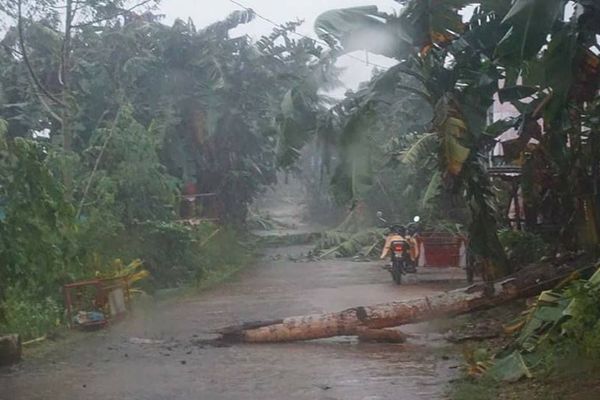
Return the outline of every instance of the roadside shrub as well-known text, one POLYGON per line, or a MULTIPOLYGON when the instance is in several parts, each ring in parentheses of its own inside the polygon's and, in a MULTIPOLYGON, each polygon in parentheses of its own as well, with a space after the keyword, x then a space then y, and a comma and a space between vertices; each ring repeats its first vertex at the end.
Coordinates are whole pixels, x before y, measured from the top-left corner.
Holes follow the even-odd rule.
POLYGON ((45 165, 46 152, 43 145, 20 138, 10 142, 0 138, 0 198, 1 202, 0 235, 0 330, 21 333, 25 338, 37 335, 54 325, 59 317, 60 285, 86 275, 76 256, 77 246, 74 242, 74 210, 65 199, 62 186, 45 165))
POLYGON ((194 250, 198 252, 199 260, 196 270, 196 283, 199 284, 203 281, 219 280, 223 277, 251 262, 253 255, 251 248, 251 244, 243 240, 237 231, 229 227, 222 227, 217 231, 213 231, 210 236, 203 235, 202 240, 197 241, 194 250))
POLYGON ((539 259, 548 254, 550 250, 550 246, 544 241, 542 237, 536 234, 528 232, 508 230, 501 230, 498 235, 501 243, 505 249, 510 262, 516 267, 520 267, 541 260, 539 259))
POLYGON ((151 274, 150 279, 145 284, 145 289, 152 291, 156 289, 181 287, 193 283, 198 284, 210 274, 220 270, 227 270, 244 264, 248 260, 250 252, 247 248, 240 246, 238 234, 235 230, 206 222, 196 225, 185 225, 175 222, 148 221, 139 224, 122 235, 127 237, 117 252, 125 259, 139 258, 143 260, 145 267, 151 274))
POLYGON ((567 339, 567 344, 571 344, 580 354, 588 358, 596 361, 600 361, 600 284, 590 281, 576 281, 567 290, 567 295, 573 299, 567 311, 571 318, 562 325, 564 334, 567 339))
MULTIPOLYGON (((61 290, 64 284, 78 280, 92 278, 98 273, 110 275, 112 262, 116 259, 130 260, 142 259, 152 278, 142 282, 141 287, 150 292, 155 289, 179 287, 202 282, 207 278, 233 270, 247 262, 250 251, 240 245, 236 231, 207 223, 191 226, 173 221, 174 213, 167 205, 173 194, 172 186, 161 183, 145 194, 151 201, 136 200, 126 204, 118 199, 119 188, 132 184, 129 177, 122 182, 111 178, 103 171, 96 176, 97 180, 90 197, 92 201, 85 207, 80 217, 65 194, 61 181, 48 166, 48 152, 44 145, 33 141, 19 138, 9 143, 0 136, 0 331, 20 334, 26 339, 44 334, 62 322, 64 305, 61 290), (149 218, 141 222, 136 219, 145 216, 149 218)), ((141 180, 132 186, 150 187, 141 180)), ((140 171, 132 160, 128 168, 140 171)), ((171 182, 168 176, 160 181, 171 182)))
POLYGON ((24 294, 25 292, 16 288, 6 290, 4 302, 0 304, 3 316, 3 323, 0 323, 0 334, 5 333, 19 333, 25 341, 27 340, 39 337, 55 329, 60 325, 62 318, 62 307, 55 297, 49 296, 42 299, 24 294))

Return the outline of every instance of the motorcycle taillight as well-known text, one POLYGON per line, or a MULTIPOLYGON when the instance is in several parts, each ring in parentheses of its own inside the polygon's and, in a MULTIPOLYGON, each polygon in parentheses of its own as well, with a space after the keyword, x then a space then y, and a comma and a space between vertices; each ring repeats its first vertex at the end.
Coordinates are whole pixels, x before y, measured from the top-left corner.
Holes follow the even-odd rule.
POLYGON ((393 251, 398 252, 403 252, 404 250, 404 245, 401 243, 395 243, 393 246, 393 251))

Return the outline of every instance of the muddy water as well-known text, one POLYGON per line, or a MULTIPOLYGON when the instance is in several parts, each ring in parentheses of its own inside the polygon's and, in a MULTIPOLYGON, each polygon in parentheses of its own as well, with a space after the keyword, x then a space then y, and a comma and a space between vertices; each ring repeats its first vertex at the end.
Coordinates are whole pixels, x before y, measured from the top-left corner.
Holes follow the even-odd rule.
POLYGON ((397 287, 392 284, 389 275, 375 264, 335 261, 299 263, 287 260, 286 255, 301 252, 301 248, 274 249, 259 265, 245 270, 235 280, 196 297, 154 307, 148 311, 138 311, 133 318, 99 334, 92 334, 68 346, 63 346, 42 358, 31 358, 15 368, 0 372, 0 399, 4 400, 163 399, 228 399, 338 399, 342 400, 391 399, 444 399, 444 385, 454 372, 453 361, 442 360, 443 342, 426 335, 427 325, 408 327, 409 331, 423 335, 406 345, 360 344, 348 337, 303 343, 271 345, 239 345, 228 347, 207 346, 200 340, 215 328, 245 320, 268 319, 307 313, 339 310, 347 307, 421 296, 441 291, 444 286, 421 283, 397 287))

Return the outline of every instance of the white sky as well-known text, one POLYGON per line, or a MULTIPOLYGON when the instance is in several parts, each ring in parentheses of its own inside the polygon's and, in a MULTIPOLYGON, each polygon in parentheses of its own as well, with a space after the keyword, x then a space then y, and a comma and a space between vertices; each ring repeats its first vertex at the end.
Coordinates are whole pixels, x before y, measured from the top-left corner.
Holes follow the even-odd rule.
MULTIPOLYGON (((381 11, 391 12, 399 9, 399 4, 392 0, 235 0, 267 18, 279 23, 300 19, 305 21, 303 25, 299 27, 298 32, 316 38, 313 29, 314 20, 320 14, 331 9, 370 5, 377 5, 381 11)), ((159 11, 166 16, 165 23, 169 24, 177 18, 187 19, 189 16, 199 28, 224 18, 230 13, 241 8, 227 0, 162 0, 159 11)), ((339 61, 339 65, 347 68, 342 77, 343 82, 347 88, 355 89, 359 83, 370 78, 373 66, 353 59, 346 56, 339 61)), ((252 22, 235 31, 234 33, 247 34, 255 38, 270 33, 273 26, 258 18, 252 22)), ((392 61, 380 56, 369 54, 368 58, 370 62, 385 66, 393 65, 392 61)), ((352 54, 363 59, 367 59, 365 53, 359 52, 352 54)), ((334 93, 339 96, 345 92, 346 88, 342 88, 334 93)))

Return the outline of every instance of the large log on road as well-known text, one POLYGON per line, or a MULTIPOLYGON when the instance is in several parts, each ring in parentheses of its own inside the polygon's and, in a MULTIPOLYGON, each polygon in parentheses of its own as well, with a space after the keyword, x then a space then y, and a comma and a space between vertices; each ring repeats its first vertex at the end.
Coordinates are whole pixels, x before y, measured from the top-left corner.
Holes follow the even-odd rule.
POLYGON ((340 336, 359 336, 366 330, 375 330, 394 327, 442 317, 449 317, 497 306, 516 299, 533 296, 552 287, 576 270, 576 266, 568 265, 556 266, 545 264, 525 269, 510 277, 493 285, 493 289, 486 283, 412 300, 387 303, 370 306, 353 307, 340 312, 293 317, 272 321, 253 322, 225 328, 218 331, 222 340, 236 342, 264 343, 271 342, 285 342, 316 339, 340 336))
POLYGON ((21 343, 19 335, 7 335, 5 336, 0 336, 0 366, 13 364, 21 360, 21 343))

